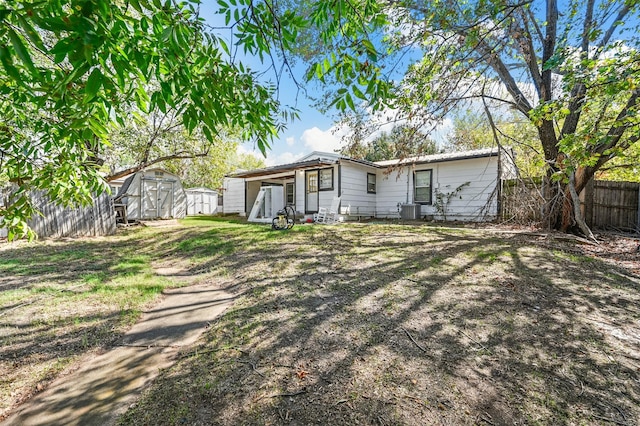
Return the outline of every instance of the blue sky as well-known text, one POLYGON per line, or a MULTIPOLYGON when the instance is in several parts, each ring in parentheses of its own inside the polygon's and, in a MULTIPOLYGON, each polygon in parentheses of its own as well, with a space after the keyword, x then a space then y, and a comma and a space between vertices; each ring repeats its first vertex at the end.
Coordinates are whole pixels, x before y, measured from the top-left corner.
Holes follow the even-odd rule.
MULTIPOLYGON (((299 119, 289 123, 287 127, 273 143, 265 158, 253 143, 245 143, 239 147, 239 152, 252 154, 259 158, 263 158, 268 166, 290 163, 314 151, 334 152, 343 146, 342 137, 347 133, 349 129, 341 128, 333 121, 337 112, 321 113, 313 105, 314 101, 310 99, 300 91, 288 74, 282 77, 279 89, 279 99, 282 104, 296 107, 299 111, 299 119)), ((225 28, 224 17, 216 13, 218 6, 216 0, 204 0, 200 6, 201 14, 210 26, 217 28, 225 28)), ((446 134, 452 129, 451 120, 447 119, 430 135, 438 144, 442 144, 446 138, 446 134)), ((239 50, 236 57, 255 71, 260 72, 266 70, 270 64, 262 64, 258 58, 244 57, 239 50)), ((311 96, 319 97, 322 93, 320 82, 312 82, 304 86, 311 96)), ((306 69, 305 64, 298 64, 293 70, 297 82, 303 82, 306 69)), ((378 129, 377 133, 391 130, 395 124, 391 122, 385 122, 383 117, 377 120, 378 129)), ((216 35, 226 40, 233 50, 228 28, 214 31, 216 35)), ((275 80, 275 75, 270 70, 265 73, 265 80, 275 80)), ((380 116, 394 115, 384 113, 380 116)))
MULTIPOLYGON (((274 142, 265 160, 268 166, 287 163, 291 162, 313 151, 326 151, 331 152, 340 147, 341 136, 333 133, 333 120, 330 114, 322 114, 312 106, 312 102, 302 93, 298 93, 297 87, 287 75, 280 84, 279 98, 282 104, 294 106, 300 110, 300 118, 289 124, 287 129, 274 142)), ((201 14, 212 27, 224 27, 224 17, 216 15, 217 5, 215 1, 209 0, 201 3, 201 14)), ((256 71, 261 71, 267 68, 257 58, 239 58, 256 71)), ((251 143, 247 143, 238 148, 240 152, 249 153, 264 158, 257 148, 251 143)), ((305 70, 304 66, 297 66, 294 70, 297 81, 302 81, 305 70)), ((227 35, 228 31, 221 30, 215 34, 228 40, 227 35)), ((307 90, 314 90, 315 84, 307 85, 307 90)), ((264 76, 268 79, 272 78, 273 74, 269 72, 264 76)))

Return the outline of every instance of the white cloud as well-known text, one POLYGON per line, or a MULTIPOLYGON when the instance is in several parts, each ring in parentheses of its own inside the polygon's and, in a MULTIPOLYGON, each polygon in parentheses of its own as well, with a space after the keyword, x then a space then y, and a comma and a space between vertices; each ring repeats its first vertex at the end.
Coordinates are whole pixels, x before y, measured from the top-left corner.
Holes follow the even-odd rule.
POLYGON ((286 164, 294 162, 303 156, 305 154, 301 153, 296 154, 289 152, 286 152, 276 155, 269 152, 265 161, 268 167, 284 164, 286 164))
POLYGON ((343 144, 342 141, 342 137, 348 133, 348 130, 344 128, 340 128, 333 126, 327 130, 321 130, 317 127, 306 129, 303 133, 300 139, 304 144, 305 147, 312 151, 333 152, 341 148, 343 144))
POLYGON ((289 146, 293 146, 295 143, 295 138, 293 137, 287 137, 285 140, 286 144, 289 146))

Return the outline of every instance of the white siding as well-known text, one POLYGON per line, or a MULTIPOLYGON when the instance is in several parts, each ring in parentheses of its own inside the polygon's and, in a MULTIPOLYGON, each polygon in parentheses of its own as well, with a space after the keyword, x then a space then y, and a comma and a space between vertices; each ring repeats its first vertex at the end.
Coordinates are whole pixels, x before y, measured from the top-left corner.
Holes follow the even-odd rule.
MULTIPOLYGON (((368 167, 345 162, 341 167, 341 212, 349 211, 351 216, 375 216, 377 207, 376 204, 376 193, 367 193, 367 174, 370 173, 376 174, 376 169, 372 167, 368 167)), ((379 180, 377 176, 376 180, 377 184, 379 180)))
POLYGON ((208 215, 212 215, 216 213, 218 206, 218 196, 217 192, 206 188, 191 188, 185 190, 187 198, 187 215, 196 215, 201 214, 208 215))
POLYGON ((295 176, 295 209, 297 213, 304 215, 305 211, 305 174, 304 170, 297 170, 295 176))
POLYGON ((387 218, 398 218, 398 204, 412 203, 413 199, 412 175, 410 167, 403 167, 396 169, 379 169, 377 175, 377 192, 376 196, 377 204, 378 217, 387 218))
POLYGON ((223 214, 239 214, 244 215, 245 213, 244 209, 245 205, 245 180, 242 178, 230 178, 224 178, 223 185, 224 192, 223 195, 223 214))
POLYGON ((444 195, 454 192, 459 186, 467 183, 451 200, 445 211, 447 220, 481 221, 494 218, 497 214, 497 171, 498 157, 490 157, 452 161, 404 167, 400 170, 393 170, 387 175, 379 171, 378 193, 377 202, 380 217, 397 217, 397 203, 413 203, 413 170, 432 170, 432 205, 421 205, 421 214, 433 216, 437 219, 445 219, 436 209, 436 192, 438 191, 444 195))

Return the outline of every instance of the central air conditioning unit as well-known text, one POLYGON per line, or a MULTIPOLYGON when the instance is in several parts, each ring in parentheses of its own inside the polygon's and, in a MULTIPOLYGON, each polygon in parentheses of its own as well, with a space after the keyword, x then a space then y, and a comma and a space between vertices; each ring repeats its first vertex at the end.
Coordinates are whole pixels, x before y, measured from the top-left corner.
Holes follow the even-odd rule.
POLYGON ((420 218, 421 214, 421 206, 418 204, 402 204, 401 206, 400 215, 401 219, 406 220, 416 220, 420 218))

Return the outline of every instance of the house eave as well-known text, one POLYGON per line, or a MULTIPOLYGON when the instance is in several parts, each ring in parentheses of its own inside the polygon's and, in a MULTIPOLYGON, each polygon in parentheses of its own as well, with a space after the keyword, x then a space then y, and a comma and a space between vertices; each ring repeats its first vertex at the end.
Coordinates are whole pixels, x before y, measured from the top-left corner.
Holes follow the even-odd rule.
POLYGON ((311 160, 286 164, 267 168, 251 170, 229 174, 228 177, 237 178, 248 178, 263 177, 290 172, 293 173, 298 170, 312 169, 314 168, 331 166, 338 163, 337 161, 322 159, 311 160))

